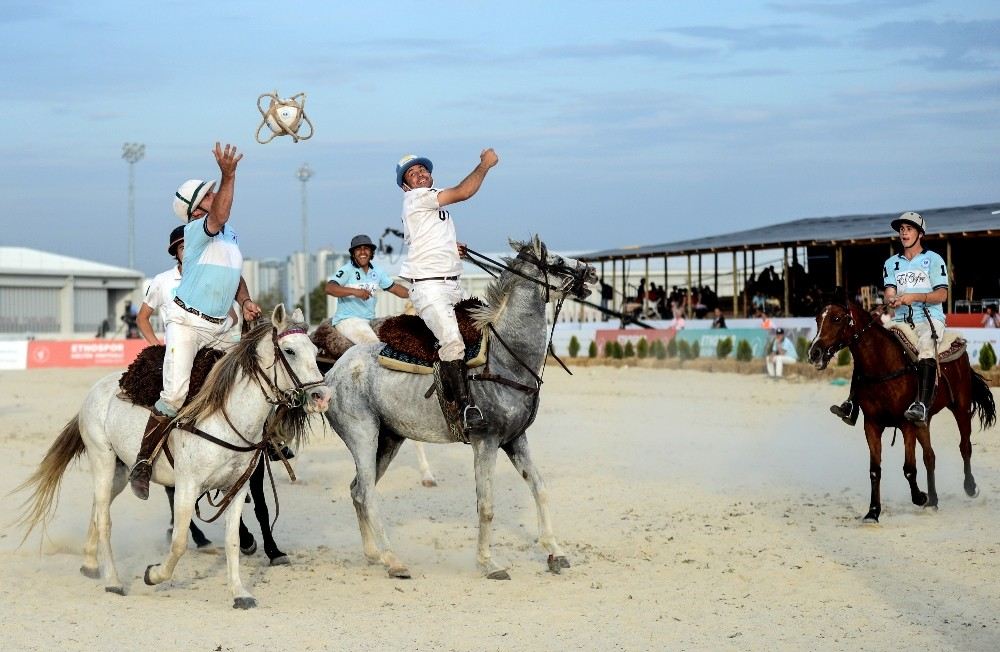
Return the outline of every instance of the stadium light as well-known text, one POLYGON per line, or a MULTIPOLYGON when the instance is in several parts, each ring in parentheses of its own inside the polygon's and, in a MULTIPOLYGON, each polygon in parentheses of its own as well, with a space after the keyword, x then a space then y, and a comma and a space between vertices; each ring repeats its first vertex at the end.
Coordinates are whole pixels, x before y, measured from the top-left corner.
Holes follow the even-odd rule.
POLYGON ((307 201, 306 182, 315 174, 306 162, 296 172, 296 176, 301 182, 302 239, 305 256, 304 311, 305 320, 307 325, 311 325, 310 302, 311 290, 311 258, 308 247, 307 224, 307 201))
POLYGON ((128 197, 128 265, 130 269, 135 269, 135 258, 134 254, 135 242, 134 229, 135 217, 134 186, 134 165, 144 157, 145 145, 140 143, 124 143, 122 149, 122 158, 128 162, 129 166, 128 197))

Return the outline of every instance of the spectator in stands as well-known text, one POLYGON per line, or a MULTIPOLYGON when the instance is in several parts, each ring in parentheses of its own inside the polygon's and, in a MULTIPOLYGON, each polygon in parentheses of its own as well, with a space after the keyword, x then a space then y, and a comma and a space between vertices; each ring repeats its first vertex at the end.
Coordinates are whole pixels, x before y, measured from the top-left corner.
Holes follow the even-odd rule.
POLYGON ((715 307, 714 312, 714 317, 711 328, 716 329, 723 329, 727 328, 725 319, 723 313, 719 307, 715 307))
POLYGON ((761 321, 761 328, 771 330, 774 326, 769 314, 758 308, 755 315, 755 318, 759 318, 761 321))
POLYGON ((998 316, 995 306, 987 305, 981 323, 981 327, 986 328, 1000 328, 1000 316, 998 316))
POLYGON ((783 328, 778 328, 775 332, 775 337, 769 341, 766 350, 766 371, 768 376, 774 378, 780 378, 783 374, 783 365, 796 362, 797 358, 795 349, 791 342, 785 337, 785 332, 783 328))

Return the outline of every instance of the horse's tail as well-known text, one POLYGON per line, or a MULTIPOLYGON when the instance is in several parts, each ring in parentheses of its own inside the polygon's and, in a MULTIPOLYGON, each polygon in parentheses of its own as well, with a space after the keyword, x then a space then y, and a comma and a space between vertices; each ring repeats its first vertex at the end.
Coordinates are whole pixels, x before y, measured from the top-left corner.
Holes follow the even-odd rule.
POLYGON ((19 527, 27 527, 22 544, 39 523, 46 523, 51 517, 56 505, 61 481, 66 469, 71 462, 85 451, 85 444, 81 435, 79 424, 79 414, 70 420, 50 447, 35 472, 24 482, 12 491, 12 494, 28 489, 32 489, 31 495, 21 504, 22 514, 14 524, 19 527))
POLYGON ((981 429, 985 430, 996 424, 996 409, 994 397, 988 383, 984 377, 975 371, 971 371, 971 376, 972 398, 972 414, 978 413, 981 429))

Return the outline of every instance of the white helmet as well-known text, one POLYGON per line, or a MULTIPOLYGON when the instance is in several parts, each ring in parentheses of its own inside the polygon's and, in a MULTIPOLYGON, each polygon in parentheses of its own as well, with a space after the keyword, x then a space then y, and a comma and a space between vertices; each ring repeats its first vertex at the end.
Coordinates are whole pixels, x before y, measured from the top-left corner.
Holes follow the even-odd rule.
POLYGON ((208 192, 212 191, 215 185, 215 181, 205 181, 194 179, 183 182, 178 189, 173 200, 173 209, 178 218, 186 224, 190 221, 193 213, 198 207, 208 192))
POLYGON ((906 223, 918 229, 922 234, 926 234, 927 225, 923 217, 918 212, 908 211, 902 214, 891 222, 891 228, 896 231, 899 231, 901 224, 906 223))

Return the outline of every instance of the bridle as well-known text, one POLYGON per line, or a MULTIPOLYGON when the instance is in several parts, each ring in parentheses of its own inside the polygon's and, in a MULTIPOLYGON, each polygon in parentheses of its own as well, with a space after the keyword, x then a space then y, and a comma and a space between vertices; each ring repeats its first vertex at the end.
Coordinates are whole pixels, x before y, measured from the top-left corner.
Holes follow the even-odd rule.
MULTIPOLYGON (((866 332, 870 330, 877 320, 873 317, 870 321, 859 329, 854 330, 846 338, 840 339, 824 349, 823 354, 825 359, 829 360, 838 352, 844 348, 857 344, 866 332)), ((916 367, 911 364, 905 365, 900 369, 878 376, 868 376, 859 372, 856 363, 853 378, 858 382, 871 385, 889 381, 915 371, 916 367)), ((854 329, 856 324, 851 306, 847 304, 846 308, 848 320, 848 327, 854 329)), ((878 307, 879 311, 884 314, 887 308, 883 305, 878 307)))
MULTIPOLYGON (((273 423, 280 410, 300 409, 305 403, 305 395, 309 389, 324 384, 323 380, 303 383, 295 373, 280 347, 279 342, 283 337, 296 334, 307 334, 306 329, 299 327, 289 328, 279 333, 276 327, 272 326, 271 333, 274 360, 268 368, 273 370, 272 378, 268 377, 264 369, 255 361, 252 368, 253 377, 271 408, 262 428, 260 441, 253 443, 232 422, 224 407, 220 410, 229 427, 246 445, 234 444, 216 437, 198 428, 192 423, 178 423, 176 427, 234 452, 254 453, 246 470, 227 491, 220 502, 216 503, 207 491, 196 501, 195 510, 198 517, 206 522, 212 522, 219 518, 251 476, 262 458, 271 485, 275 506, 275 515, 271 528, 276 523, 280 509, 269 456, 264 454, 272 443, 273 423), (284 390, 278 387, 278 361, 294 387, 284 390), (201 497, 206 497, 207 503, 218 511, 210 518, 202 518, 199 505, 201 497)), ((278 454, 292 481, 296 479, 294 472, 279 450, 278 454)), ((169 458, 169 450, 165 450, 169 458)))

